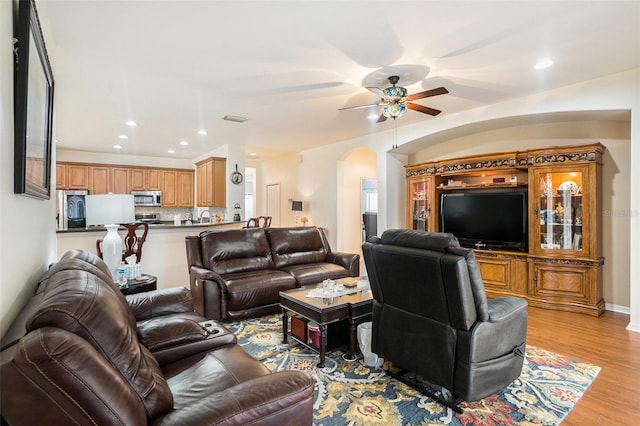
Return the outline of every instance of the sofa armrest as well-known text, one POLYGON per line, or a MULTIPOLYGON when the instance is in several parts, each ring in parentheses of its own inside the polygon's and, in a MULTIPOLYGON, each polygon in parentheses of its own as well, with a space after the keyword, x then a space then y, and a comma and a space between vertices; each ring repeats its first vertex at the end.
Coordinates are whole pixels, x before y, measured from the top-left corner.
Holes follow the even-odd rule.
POLYGON ((210 270, 200 267, 192 266, 190 269, 190 287, 194 308, 197 313, 209 319, 218 320, 223 319, 224 307, 226 304, 226 285, 224 279, 218 274, 210 270))
POLYGON ((340 252, 329 252, 327 255, 327 262, 337 264, 343 267, 349 271, 351 277, 355 277, 359 276, 359 261, 360 257, 359 254, 346 253, 340 252))
POLYGON ((478 321, 471 330, 468 343, 472 346, 468 350, 463 348, 460 352, 469 354, 469 362, 478 362, 497 358, 511 352, 514 348, 523 346, 526 341, 527 327, 527 303, 525 299, 509 296, 488 300, 489 316, 489 321, 478 321))
POLYGON ((191 294, 187 288, 183 287, 174 287, 174 288, 155 290, 147 292, 143 292, 125 296, 126 300, 133 310, 136 321, 139 321, 155 317, 174 313, 189 312, 193 311, 193 302, 191 294))
POLYGON ((236 343, 237 339, 231 332, 218 322, 210 320, 206 320, 195 313, 168 315, 161 318, 154 318, 138 323, 137 331, 140 342, 150 350, 161 366, 175 362, 197 353, 208 352, 219 347, 236 343))
POLYGON ((196 403, 173 411, 155 420, 151 424, 156 426, 180 424, 249 424, 253 425, 270 424, 282 424, 311 425, 313 416, 313 404, 314 388, 312 378, 305 373, 294 371, 285 371, 271 374, 246 381, 222 391, 203 398, 196 403))
POLYGON ((524 298, 507 296, 489 300, 487 303, 488 305, 489 322, 505 321, 509 317, 518 315, 518 312, 527 307, 527 302, 524 298))

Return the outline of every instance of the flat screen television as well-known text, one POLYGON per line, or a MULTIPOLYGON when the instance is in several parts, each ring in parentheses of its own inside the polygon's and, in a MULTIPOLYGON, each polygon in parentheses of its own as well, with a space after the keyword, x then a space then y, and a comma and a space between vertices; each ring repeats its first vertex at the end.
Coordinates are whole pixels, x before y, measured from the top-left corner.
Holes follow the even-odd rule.
POLYGON ((527 252, 528 240, 528 227, 527 188, 517 188, 455 190, 441 194, 440 213, 440 231, 454 234, 463 247, 492 250, 509 250, 527 252))

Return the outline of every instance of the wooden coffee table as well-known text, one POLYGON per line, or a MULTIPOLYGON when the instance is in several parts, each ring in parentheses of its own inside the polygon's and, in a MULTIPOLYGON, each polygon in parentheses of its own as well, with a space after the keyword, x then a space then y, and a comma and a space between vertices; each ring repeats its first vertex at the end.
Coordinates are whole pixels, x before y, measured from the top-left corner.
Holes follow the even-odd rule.
POLYGON ((283 343, 287 343, 289 335, 288 326, 288 312, 299 315, 318 324, 320 331, 320 350, 298 339, 295 340, 315 351, 319 351, 320 359, 318 367, 324 367, 327 347, 327 325, 341 321, 348 321, 350 326, 348 356, 350 360, 356 359, 356 325, 371 319, 372 303, 373 298, 370 290, 363 290, 356 293, 336 297, 316 298, 307 297, 306 294, 312 289, 321 287, 322 283, 280 292, 280 304, 282 311, 283 343))

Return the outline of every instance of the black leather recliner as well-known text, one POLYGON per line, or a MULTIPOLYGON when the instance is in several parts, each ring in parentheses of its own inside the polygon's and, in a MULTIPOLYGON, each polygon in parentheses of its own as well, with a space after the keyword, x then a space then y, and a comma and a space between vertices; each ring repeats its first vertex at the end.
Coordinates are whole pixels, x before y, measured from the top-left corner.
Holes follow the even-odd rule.
POLYGON ((487 301, 482 279, 472 250, 462 248, 453 234, 406 230, 386 230, 380 238, 374 237, 362 245, 365 263, 374 297, 373 308, 372 349, 378 356, 390 361, 396 366, 414 372, 432 384, 446 388, 459 400, 475 401, 500 391, 516 379, 521 373, 526 342, 527 322, 527 301, 517 297, 503 297, 487 301))

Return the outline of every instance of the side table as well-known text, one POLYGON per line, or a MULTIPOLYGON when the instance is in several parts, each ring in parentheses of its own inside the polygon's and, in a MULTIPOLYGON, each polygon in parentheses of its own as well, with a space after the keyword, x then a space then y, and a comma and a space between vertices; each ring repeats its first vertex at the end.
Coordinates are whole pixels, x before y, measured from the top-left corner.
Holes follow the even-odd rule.
POLYGON ((125 295, 135 294, 137 293, 155 290, 157 289, 157 277, 148 274, 144 274, 141 276, 147 278, 144 280, 129 279, 127 283, 129 287, 120 288, 120 291, 125 295))

